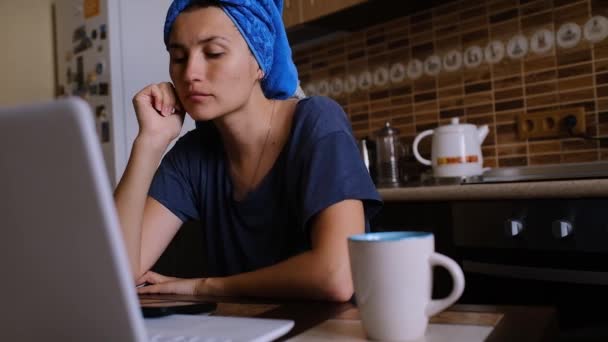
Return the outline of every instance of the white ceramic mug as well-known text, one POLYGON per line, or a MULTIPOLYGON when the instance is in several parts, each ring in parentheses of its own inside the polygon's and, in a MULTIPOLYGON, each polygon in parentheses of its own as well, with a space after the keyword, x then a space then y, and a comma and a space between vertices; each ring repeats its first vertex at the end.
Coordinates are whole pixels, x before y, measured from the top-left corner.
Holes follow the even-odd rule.
POLYGON ((356 235, 348 237, 348 246, 355 292, 355 296, 364 328, 369 338, 378 340, 401 341, 408 341, 420 338, 426 333, 429 317, 442 311, 459 299, 464 289, 465 282, 462 270, 455 261, 434 251, 434 235, 428 232, 396 231, 356 235), (431 299, 433 284, 432 269, 435 265, 445 267, 453 277, 453 289, 447 297, 436 300, 431 299))

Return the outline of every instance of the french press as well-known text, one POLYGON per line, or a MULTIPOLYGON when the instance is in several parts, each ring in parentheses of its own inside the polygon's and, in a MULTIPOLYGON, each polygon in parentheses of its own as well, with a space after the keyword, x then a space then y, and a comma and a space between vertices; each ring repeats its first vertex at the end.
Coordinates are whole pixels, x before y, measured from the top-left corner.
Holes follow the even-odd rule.
POLYGON ((397 187, 402 185, 400 160, 405 156, 405 148, 399 137, 399 130, 391 126, 387 120, 384 127, 376 132, 376 155, 377 183, 378 187, 397 187))

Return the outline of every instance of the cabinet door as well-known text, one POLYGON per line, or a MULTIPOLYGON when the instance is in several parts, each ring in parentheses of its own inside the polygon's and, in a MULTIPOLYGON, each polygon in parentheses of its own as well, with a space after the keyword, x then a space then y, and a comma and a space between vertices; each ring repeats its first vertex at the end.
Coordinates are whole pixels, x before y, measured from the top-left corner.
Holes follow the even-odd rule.
POLYGON ((301 0, 284 0, 283 17, 283 21, 286 28, 296 25, 301 23, 301 0))
POLYGON ((301 8, 302 6, 302 21, 305 22, 316 19, 323 16, 333 13, 352 6, 363 3, 369 0, 302 0, 301 8))

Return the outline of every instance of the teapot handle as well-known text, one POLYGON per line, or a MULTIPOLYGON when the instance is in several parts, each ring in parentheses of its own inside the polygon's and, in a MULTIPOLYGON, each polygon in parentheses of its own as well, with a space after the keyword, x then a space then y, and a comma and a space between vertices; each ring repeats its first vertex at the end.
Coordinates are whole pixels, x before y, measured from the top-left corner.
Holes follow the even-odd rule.
POLYGON ((425 165, 429 165, 430 166, 432 164, 430 160, 424 158, 419 154, 418 150, 418 146, 421 140, 425 137, 434 133, 434 130, 430 129, 432 130, 428 130, 424 131, 417 136, 416 137, 413 143, 413 150, 415 158, 421 163, 425 165))

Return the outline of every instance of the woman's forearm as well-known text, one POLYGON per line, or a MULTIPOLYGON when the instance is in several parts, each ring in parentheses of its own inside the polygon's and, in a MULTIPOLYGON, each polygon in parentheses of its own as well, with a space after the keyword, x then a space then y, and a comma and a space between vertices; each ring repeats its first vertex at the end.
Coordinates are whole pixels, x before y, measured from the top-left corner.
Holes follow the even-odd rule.
POLYGON ((154 140, 141 137, 136 137, 126 169, 114 193, 114 198, 118 214, 124 241, 128 254, 134 277, 138 277, 140 270, 141 232, 143 215, 147 196, 152 179, 163 153, 167 146, 162 144, 158 144, 154 140))
POLYGON ((298 255, 272 266, 249 272, 222 278, 210 278, 204 279, 202 292, 220 296, 241 296, 287 298, 298 298, 337 301, 346 301, 350 299, 353 293, 353 288, 348 255, 331 255, 332 259, 328 259, 329 256, 312 250, 298 255))
POLYGON ((312 249, 271 266, 254 271, 224 278, 210 278, 202 282, 202 293, 207 292, 215 295, 299 298, 340 301, 347 301, 352 297, 353 289, 347 240, 348 235, 364 233, 365 221, 363 205, 360 200, 343 200, 321 211, 312 223, 311 236, 312 249))

